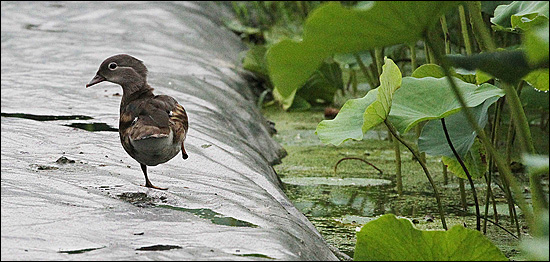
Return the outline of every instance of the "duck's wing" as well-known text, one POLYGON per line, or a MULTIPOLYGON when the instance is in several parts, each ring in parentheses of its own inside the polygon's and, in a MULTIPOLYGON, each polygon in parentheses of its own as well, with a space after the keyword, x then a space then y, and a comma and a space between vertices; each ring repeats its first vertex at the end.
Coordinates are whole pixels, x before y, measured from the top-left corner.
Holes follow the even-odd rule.
POLYGON ((121 138, 126 137, 134 141, 150 138, 164 138, 170 135, 170 122, 168 113, 164 110, 158 107, 154 99, 145 99, 141 100, 137 100, 126 105, 121 112, 119 126, 119 131, 121 135, 121 138))
POLYGON ((169 124, 172 129, 174 133, 174 142, 179 141, 183 142, 185 140, 188 130, 188 117, 186 112, 184 108, 172 97, 164 95, 159 95, 154 98, 156 107, 166 112, 169 118, 169 124))
POLYGON ((173 138, 173 143, 181 143, 181 148, 183 160, 188 158, 184 145, 184 142, 186 138, 188 130, 188 117, 186 112, 184 108, 173 98, 169 96, 163 95, 155 96, 155 100, 159 108, 161 108, 164 110, 168 110, 169 122, 170 127, 172 130, 174 135, 173 138))

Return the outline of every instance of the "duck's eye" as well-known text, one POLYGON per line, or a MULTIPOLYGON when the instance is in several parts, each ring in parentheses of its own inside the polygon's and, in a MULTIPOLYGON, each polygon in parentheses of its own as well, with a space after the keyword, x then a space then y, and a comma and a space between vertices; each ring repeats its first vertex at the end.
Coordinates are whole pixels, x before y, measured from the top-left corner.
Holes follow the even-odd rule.
POLYGON ((108 66, 109 69, 112 70, 116 69, 117 68, 117 64, 115 62, 111 62, 108 66))

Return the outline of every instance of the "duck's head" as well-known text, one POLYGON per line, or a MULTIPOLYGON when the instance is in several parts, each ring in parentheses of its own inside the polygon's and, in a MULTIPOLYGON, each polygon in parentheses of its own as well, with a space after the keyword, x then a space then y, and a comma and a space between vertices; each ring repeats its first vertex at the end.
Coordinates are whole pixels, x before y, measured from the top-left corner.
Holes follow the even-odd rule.
POLYGON ((104 81, 107 81, 121 85, 123 88, 127 86, 144 86, 146 83, 147 69, 141 60, 135 58, 129 55, 123 54, 119 54, 110 57, 104 60, 100 66, 95 76, 86 86, 86 88, 104 81))

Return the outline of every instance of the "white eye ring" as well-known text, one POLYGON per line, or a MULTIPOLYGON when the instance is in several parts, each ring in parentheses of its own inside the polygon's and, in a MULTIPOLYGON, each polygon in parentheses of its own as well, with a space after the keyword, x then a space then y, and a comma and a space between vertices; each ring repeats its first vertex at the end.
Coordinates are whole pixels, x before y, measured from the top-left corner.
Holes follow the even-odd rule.
POLYGON ((109 69, 112 70, 116 69, 117 68, 117 64, 115 62, 111 62, 108 66, 109 69))

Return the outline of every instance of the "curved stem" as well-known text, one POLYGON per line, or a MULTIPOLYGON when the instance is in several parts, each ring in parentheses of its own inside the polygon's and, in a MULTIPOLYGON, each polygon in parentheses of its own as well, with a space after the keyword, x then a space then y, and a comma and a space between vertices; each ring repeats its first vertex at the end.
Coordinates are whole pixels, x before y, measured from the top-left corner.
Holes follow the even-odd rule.
MULTIPOLYGON (((506 82, 503 86, 510 105, 510 111, 516 127, 516 131, 522 148, 522 153, 532 154, 536 153, 533 143, 529 125, 519 97, 513 86, 506 82)), ((529 172, 529 183, 532 195, 532 210, 524 210, 525 217, 532 231, 532 235, 542 235, 534 224, 534 215, 538 216, 542 212, 548 209, 548 203, 542 189, 540 176, 534 174, 529 172)), ((481 1, 466 1, 468 7, 474 29, 479 35, 488 51, 495 51, 496 47, 488 29, 481 15, 481 1)), ((518 196, 518 203, 522 209, 527 208, 526 203, 522 196, 518 196)), ((505 177, 509 177, 506 173, 505 177)), ((500 166, 497 161, 497 166, 500 166)), ((511 186, 515 187, 512 183, 511 186)), ((516 181, 510 181, 513 183, 516 181)))
POLYGON ((445 220, 444 211, 441 204, 440 195, 434 182, 425 163, 421 160, 420 155, 415 149, 413 149, 411 145, 400 137, 397 133, 397 131, 393 125, 386 119, 384 123, 388 128, 388 129, 396 139, 404 145, 413 155, 418 161, 426 175, 433 189, 434 193, 437 203, 439 211, 442 224, 444 229, 447 230, 447 225, 445 220))
POLYGON ((442 127, 445 134, 446 139, 455 157, 461 166, 463 170, 467 177, 471 187, 475 204, 476 212, 476 228, 479 232, 481 228, 481 222, 480 218, 481 218, 476 190, 471 176, 468 170, 460 156, 453 145, 446 127, 445 119, 441 118, 442 127))
POLYGON ((337 171, 337 167, 339 164, 340 163, 345 160, 359 160, 363 162, 368 164, 374 168, 379 171, 380 174, 383 174, 383 171, 379 169, 379 168, 367 161, 363 159, 356 157, 345 157, 341 159, 335 164, 334 170, 335 174, 337 171))
MULTIPOLYGON (((530 228, 534 228, 533 213, 526 201, 523 195, 523 193, 517 181, 512 174, 510 168, 488 139, 483 129, 480 128, 473 116, 451 74, 450 70, 450 66, 447 61, 442 59, 442 55, 438 52, 434 52, 437 61, 439 61, 444 70, 445 74, 454 94, 462 108, 467 119, 478 135, 490 155, 494 157, 496 165, 501 173, 511 187, 517 199, 517 202, 524 214, 527 222, 530 228)), ((425 37, 426 41, 430 46, 434 44, 429 37, 425 37)), ((433 49, 437 50, 439 49, 435 48, 433 49)))

